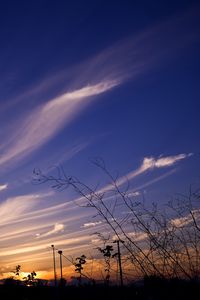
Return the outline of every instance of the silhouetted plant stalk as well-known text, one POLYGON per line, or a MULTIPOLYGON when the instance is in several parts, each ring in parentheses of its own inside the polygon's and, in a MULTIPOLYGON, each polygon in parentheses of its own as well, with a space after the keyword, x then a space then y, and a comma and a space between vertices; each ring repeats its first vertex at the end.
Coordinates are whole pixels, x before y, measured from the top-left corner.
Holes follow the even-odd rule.
POLYGON ((15 267, 15 271, 12 272, 17 276, 19 276, 21 271, 21 267, 22 266, 18 265, 15 267))
POLYGON ((78 272, 79 273, 78 282, 79 280, 79 285, 81 285, 82 281, 82 276, 84 276, 82 272, 83 268, 83 266, 86 262, 86 257, 84 254, 82 255, 81 256, 76 258, 75 268, 75 272, 78 272))
POLYGON ((37 275, 35 271, 32 271, 31 273, 27 275, 28 276, 23 278, 25 283, 25 285, 29 286, 32 285, 37 285, 37 279, 35 278, 37 275))
MULTIPOLYGON (((87 274, 85 273, 87 272, 83 272, 84 265, 86 264, 86 256, 84 254, 79 257, 78 256, 75 260, 73 257, 66 257, 63 253, 62 251, 62 257, 65 259, 75 267, 75 272, 78 272, 79 274, 78 280, 79 284, 80 285, 81 285, 82 279, 82 277, 86 278, 88 280, 93 282, 93 278, 87 274)), ((73 276, 72 278, 74 278, 73 276)))
POLYGON ((112 253, 113 249, 114 250, 112 245, 104 245, 104 248, 99 247, 97 248, 103 255, 105 262, 105 269, 104 269, 106 274, 105 279, 106 286, 107 285, 109 285, 110 279, 110 272, 111 266, 110 261, 113 256, 112 253))
POLYGON ((157 205, 153 203, 151 207, 147 206, 144 199, 141 201, 136 201, 132 195, 128 183, 126 188, 122 190, 118 178, 113 176, 107 169, 103 160, 98 159, 93 163, 104 172, 109 180, 109 184, 106 188, 98 190, 92 188, 80 181, 75 177, 67 176, 62 168, 57 168, 57 175, 47 175, 38 170, 34 170, 34 181, 37 183, 44 183, 51 182, 54 189, 63 190, 71 186, 81 197, 79 205, 86 207, 91 207, 95 209, 97 214, 111 230, 115 238, 123 242, 124 252, 133 266, 135 272, 148 276, 153 274, 162 277, 173 277, 193 279, 199 277, 200 273, 200 211, 198 206, 198 202, 200 198, 200 191, 191 189, 188 195, 180 195, 172 200, 168 203, 164 212, 158 209, 157 205), (126 212, 121 218, 117 211, 118 206, 126 212))

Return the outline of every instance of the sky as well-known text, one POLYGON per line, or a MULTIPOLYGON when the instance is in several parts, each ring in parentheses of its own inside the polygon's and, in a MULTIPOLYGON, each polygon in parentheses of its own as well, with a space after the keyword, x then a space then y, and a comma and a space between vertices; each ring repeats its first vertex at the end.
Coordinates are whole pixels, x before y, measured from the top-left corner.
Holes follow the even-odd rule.
MULTIPOLYGON (((33 170, 38 168, 50 175, 57 166, 62 166, 68 175, 75 176, 93 188, 98 184, 103 192, 110 186, 107 177, 91 162, 97 157, 101 157, 105 162, 110 172, 118 175, 118 185, 123 188, 128 179, 133 196, 139 201, 144 193, 147 203, 156 202, 163 206, 176 193, 187 193, 190 185, 199 185, 200 147, 199 131, 200 127, 199 75, 200 63, 199 57, 200 47, 200 7, 197 1, 176 0, 160 1, 99 0, 73 1, 52 0, 20 1, 9 0, 0 2, 0 129, 0 278, 10 275, 16 265, 20 264, 25 273, 35 270, 41 278, 52 278, 52 243, 67 256, 79 256, 84 253, 89 257, 95 257, 95 239, 92 233, 96 231, 105 232, 105 226, 101 220, 93 218, 95 211, 77 206, 80 196, 75 194, 69 188, 61 192, 53 190, 49 184, 36 185, 33 181, 33 170)), ((65 260, 64 269, 65 276, 73 275, 73 267, 65 260)))

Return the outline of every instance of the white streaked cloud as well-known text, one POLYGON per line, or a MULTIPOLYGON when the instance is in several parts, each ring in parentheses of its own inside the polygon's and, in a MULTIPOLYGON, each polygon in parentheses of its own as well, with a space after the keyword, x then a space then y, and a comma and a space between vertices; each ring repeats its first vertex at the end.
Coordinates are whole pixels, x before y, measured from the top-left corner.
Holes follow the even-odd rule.
MULTIPOLYGON (((125 81, 131 79, 133 80, 160 62, 166 61, 164 58, 175 54, 178 49, 189 44, 196 39, 195 31, 193 36, 184 34, 188 29, 188 23, 191 18, 191 11, 187 14, 177 19, 177 17, 168 21, 158 25, 138 34, 119 41, 83 63, 61 72, 61 74, 55 74, 50 78, 46 78, 35 87, 35 90, 29 91, 17 99, 12 99, 15 106, 20 102, 26 103, 29 98, 34 95, 35 101, 39 103, 45 101, 44 95, 54 93, 60 86, 61 95, 50 100, 34 109, 27 114, 27 110, 21 117, 15 116, 18 121, 13 121, 8 130, 8 121, 4 126, 3 134, 0 140, 4 140, 1 146, 0 161, 0 165, 16 162, 26 157, 39 148, 52 138, 61 128, 68 125, 91 101, 96 96, 106 92, 121 84, 125 81), (167 43, 168 47, 164 47, 167 43)), ((145 163, 151 163, 147 159, 145 163)), ((160 163, 166 163, 161 161, 160 163)))
POLYGON ((22 196, 19 196, 7 199, 7 200, 0 204, 0 224, 5 224, 5 223, 17 218, 24 213, 30 211, 36 204, 37 199, 38 201, 38 196, 36 195, 26 195, 22 196))
POLYGON ((141 192, 139 191, 131 191, 133 192, 129 192, 128 195, 132 197, 136 197, 141 195, 141 192))
MULTIPOLYGON (((135 232, 136 231, 132 232, 128 232, 126 233, 129 238, 133 241, 136 242, 140 242, 146 240, 148 237, 147 233, 141 231, 135 232)), ((124 235, 120 234, 119 236, 114 235, 112 238, 112 240, 118 240, 120 238, 122 240, 124 239, 124 235)))
POLYGON ((173 165, 177 162, 193 155, 194 154, 191 153, 187 154, 181 154, 173 156, 163 157, 161 157, 156 160, 153 157, 152 164, 153 166, 152 167, 158 168, 167 167, 173 165))
POLYGON ((187 217, 183 217, 172 219, 170 222, 171 225, 176 227, 177 228, 183 227, 191 223, 192 221, 192 220, 191 216, 185 216, 187 217))
POLYGON ((80 227, 86 228, 90 227, 94 227, 98 225, 102 224, 102 221, 96 221, 98 222, 94 222, 84 223, 83 226, 80 227))
POLYGON ((142 189, 151 185, 160 181, 173 174, 177 171, 176 168, 173 169, 161 175, 156 177, 157 178, 153 178, 153 179, 146 182, 136 187, 133 191, 140 189, 142 189))
MULTIPOLYGON (((0 251, 0 256, 14 255, 26 253, 30 253, 49 248, 52 243, 52 238, 47 239, 49 240, 41 240, 41 242, 32 242, 24 244, 17 245, 17 248, 15 244, 13 247, 9 247, 1 248, 0 251)), ((66 238, 63 236, 59 238, 57 236, 54 240, 57 247, 66 245, 73 247, 76 247, 76 244, 80 244, 78 246, 79 248, 81 243, 82 244, 88 245, 88 241, 91 241, 91 237, 88 235, 84 235, 78 236, 78 234, 77 233, 76 237, 66 237, 66 238)), ((74 232, 72 235, 74 236, 74 232)), ((36 240, 39 241, 39 239, 36 240)))
POLYGON ((140 231, 142 232, 134 232, 128 233, 128 235, 134 242, 138 242, 143 241, 148 238, 148 237, 147 233, 140 231))
POLYGON ((55 224, 53 229, 45 233, 41 234, 40 233, 35 235, 37 236, 35 237, 40 238, 46 237, 48 236, 59 233, 59 232, 63 232, 65 227, 64 224, 58 223, 55 224))
MULTIPOLYGON (((193 155, 194 154, 191 153, 187 154, 180 154, 172 156, 161 157, 157 158, 153 157, 145 157, 143 160, 141 165, 135 170, 131 172, 130 172, 124 176, 120 177, 116 182, 118 186, 122 186, 122 185, 127 183, 127 181, 131 181, 132 180, 138 176, 148 171, 151 171, 156 169, 170 167, 174 165, 178 162, 187 158, 193 155)), ((108 185, 106 186, 99 191, 103 192, 107 191, 113 187, 112 185, 108 185)))
POLYGON ((109 90, 116 86, 121 82, 114 80, 103 81, 93 85, 89 85, 79 89, 64 94, 49 101, 45 104, 38 107, 25 118, 15 133, 15 136, 12 136, 4 152, 0 157, 0 165, 8 162, 14 159, 20 159, 31 153, 52 138, 64 124, 66 125, 70 123, 77 115, 91 100, 92 96, 96 96, 109 90))
POLYGON ((11 222, 15 220, 21 220, 18 218, 20 218, 25 214, 31 212, 40 202, 43 198, 48 196, 49 194, 50 193, 44 194, 46 193, 42 194, 27 194, 9 198, 0 204, 0 225, 4 225, 11 222))
POLYGON ((175 228, 180 228, 188 225, 194 222, 194 218, 197 224, 198 225, 199 225, 200 217, 200 209, 197 209, 190 212, 192 213, 187 215, 186 216, 172 219, 170 222, 171 225, 177 227, 175 228))
MULTIPOLYGON (((12 245, 14 240, 19 242, 24 241, 31 238, 37 237, 41 239, 46 239, 46 237, 50 236, 55 233, 55 231, 62 233, 64 229, 70 225, 74 227, 74 223, 75 224, 86 217, 91 217, 91 213, 87 211, 83 211, 81 216, 79 211, 75 211, 73 215, 69 214, 71 213, 66 211, 64 216, 60 215, 64 212, 60 211, 50 216, 50 220, 48 215, 42 217, 39 215, 33 220, 29 220, 28 218, 24 221, 19 218, 19 222, 14 224, 10 223, 6 224, 6 228, 5 226, 1 229, 0 234, 0 241, 3 242, 8 241, 5 243, 9 243, 12 245), (59 219, 59 223, 55 227, 54 220, 59 219), (54 228, 50 230, 50 228, 54 228)), ((75 228, 73 232, 75 235, 75 228)), ((88 229, 84 228, 84 231, 88 229)), ((77 209, 78 210, 78 206, 77 209)))
MULTIPOLYGON (((64 154, 61 154, 59 158, 59 159, 56 159, 58 165, 59 164, 60 164, 65 161, 69 160, 80 152, 82 151, 89 146, 91 142, 90 141, 86 142, 87 141, 83 142, 71 147, 64 152, 64 154)), ((56 157, 57 158, 57 155, 56 157)))
MULTIPOLYGON (((25 224, 32 222, 41 222, 41 220, 45 220, 47 218, 54 218, 54 223, 58 221, 55 219, 60 213, 71 214, 68 216, 69 220, 75 220, 75 212, 78 208, 75 203, 76 202, 80 202, 85 200, 80 196, 76 201, 71 201, 43 208, 38 210, 37 205, 41 200, 49 194, 35 194, 31 195, 24 195, 10 198, 3 202, 0 206, 0 225, 11 225, 16 227, 19 222, 19 227, 22 222, 25 224)), ((130 173, 125 177, 118 179, 118 184, 121 185, 127 181, 127 177, 130 180, 143 173, 144 172, 158 168, 162 168, 172 166, 179 161, 186 158, 191 155, 182 154, 178 154, 180 155, 155 158, 144 158, 143 162, 139 168, 134 171, 130 173)), ((40 237, 44 237, 54 233, 63 229, 62 225, 60 218, 58 222, 53 229, 46 232, 38 232, 41 234, 40 237)), ((100 224, 100 222, 91 222, 83 224, 82 228, 92 227, 96 226, 100 224)), ((23 229, 22 232, 16 229, 11 231, 14 236, 18 235, 20 236, 25 234, 23 229)), ((132 190, 134 196, 138 196, 140 192, 132 190)), ((164 173, 158 180, 166 177, 164 173)), ((111 188, 107 186, 103 188, 105 190, 111 188)), ((31 226, 29 230, 33 230, 33 226, 31 226)), ((2 239, 5 236, 1 235, 2 239)), ((27 228, 30 226, 29 224, 27 228)))
POLYGON ((0 184, 0 191, 7 189, 8 185, 9 184, 0 184))
POLYGON ((190 153, 188 154, 180 154, 172 156, 161 157, 157 158, 153 157, 145 157, 140 167, 134 171, 127 174, 126 177, 126 178, 119 179, 118 184, 120 185, 124 183, 127 179, 130 180, 143 173, 147 171, 153 170, 159 168, 163 168, 172 166, 181 160, 185 159, 191 156, 192 154, 190 153))

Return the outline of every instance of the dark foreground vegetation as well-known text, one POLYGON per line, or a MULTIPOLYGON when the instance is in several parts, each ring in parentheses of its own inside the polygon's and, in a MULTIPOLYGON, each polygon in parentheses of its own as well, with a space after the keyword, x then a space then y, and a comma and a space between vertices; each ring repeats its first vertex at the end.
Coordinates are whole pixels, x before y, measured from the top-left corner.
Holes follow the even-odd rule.
POLYGON ((110 287, 102 286, 84 286, 78 287, 72 286, 68 286, 57 288, 46 286, 31 286, 33 287, 10 285, 4 285, 0 286, 0 299, 17 299, 26 300, 47 299, 52 300, 56 299, 60 300, 69 299, 81 300, 88 299, 88 300, 97 299, 121 299, 155 300, 153 299, 160 300, 186 300, 199 299, 200 291, 200 283, 193 281, 188 281, 173 279, 169 280, 165 280, 155 277, 144 279, 143 284, 139 285, 138 284, 122 287, 114 286, 110 287))
MULTIPOLYGON (((34 170, 34 183, 39 184, 50 183, 53 189, 62 191, 68 188, 80 196, 81 201, 77 204, 85 209, 92 208, 94 211, 96 220, 102 224, 99 232, 97 225, 95 234, 104 247, 97 247, 105 261, 105 277, 108 284, 111 277, 111 264, 114 259, 118 258, 118 268, 121 278, 127 276, 131 279, 135 276, 144 277, 156 276, 163 279, 170 278, 186 279, 189 281, 196 279, 200 280, 200 187, 192 184, 186 194, 177 194, 164 204, 160 204, 156 202, 150 204, 139 192, 132 189, 127 181, 112 175, 101 158, 96 158, 93 163, 106 175, 108 184, 102 188, 92 188, 75 177, 66 174, 62 167, 58 167, 50 174, 46 174, 39 170, 34 170), (133 275, 127 275, 131 269, 133 275), (118 247, 114 246, 113 242, 118 243, 118 247), (111 253, 115 247, 116 254, 111 253)), ((86 256, 82 255, 76 265, 76 270, 81 276, 84 272, 83 267, 86 261, 86 256)), ((153 167, 151 158, 146 158, 142 164, 149 165, 153 167)))

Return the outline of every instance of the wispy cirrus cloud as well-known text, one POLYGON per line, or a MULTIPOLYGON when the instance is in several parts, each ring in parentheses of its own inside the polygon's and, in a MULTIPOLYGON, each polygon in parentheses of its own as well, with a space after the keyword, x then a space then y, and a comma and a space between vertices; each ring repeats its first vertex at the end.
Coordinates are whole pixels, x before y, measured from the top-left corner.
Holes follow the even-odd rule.
POLYGON ((64 224, 58 223, 57 222, 54 226, 54 228, 45 233, 41 234, 40 233, 35 235, 37 236, 35 237, 40 238, 46 237, 48 236, 59 233, 59 232, 63 232, 64 230, 64 226, 65 228, 64 224))
MULTIPOLYGON (((37 237, 41 239, 45 239, 50 236, 58 232, 62 233, 64 229, 69 226, 73 226, 82 220, 83 223, 86 218, 91 217, 91 212, 85 211, 80 214, 79 208, 76 205, 73 215, 70 209, 64 209, 66 210, 61 209, 58 211, 53 212, 44 214, 37 210, 35 212, 35 217, 27 217, 31 214, 28 213, 26 218, 24 218, 20 215, 18 215, 18 218, 6 220, 7 222, 1 224, 0 233, 0 241, 8 241, 11 245, 14 244, 14 240, 18 242, 28 240, 26 239, 37 237), (57 219, 60 222, 56 222, 57 219)), ((57 236, 55 234, 54 238, 57 236)))
MULTIPOLYGON (((11 247, 0 248, 0 256, 15 255, 19 254, 37 252, 35 251, 43 250, 43 251, 50 247, 50 246, 52 242, 52 238, 50 237, 47 239, 39 239, 35 240, 25 243, 21 243, 17 245, 17 248, 15 244, 11 247)), ((91 241, 91 236, 87 234, 80 233, 76 233, 76 236, 74 237, 75 233, 74 232, 68 235, 55 236, 54 240, 57 246, 64 245, 72 246, 67 248, 71 250, 77 245, 77 249, 78 247, 80 248, 82 243, 84 246, 88 247, 88 241, 91 241)))
POLYGON ((80 111, 88 104, 87 99, 91 99, 92 96, 96 96, 109 90, 120 83, 117 81, 104 81, 94 85, 89 85, 83 88, 76 90, 72 92, 68 92, 59 97, 54 98, 45 104, 38 107, 24 119, 18 129, 18 134, 17 134, 11 138, 9 145, 4 152, 0 157, 0 165, 1 165, 14 159, 20 159, 29 154, 33 151, 40 147, 56 134, 61 127, 71 122, 80 111))
POLYGON ((149 186, 162 180, 170 176, 176 172, 177 171, 176 168, 174 168, 161 175, 157 176, 157 177, 150 180, 140 185, 133 189, 133 192, 138 190, 139 188, 139 190, 149 186))
POLYGON ((49 193, 47 194, 27 194, 9 198, 0 204, 0 225, 5 225, 5 224, 15 220, 19 220, 19 218, 26 214, 30 212, 40 203, 41 199, 42 199, 48 195, 49 195, 49 193))
POLYGON ((188 214, 185 216, 180 217, 171 219, 169 225, 171 225, 175 227, 176 228, 181 228, 186 226, 192 223, 194 223, 194 219, 196 223, 195 226, 199 226, 200 218, 200 209, 195 209, 197 210, 192 210, 190 214, 188 214))
POLYGON ((0 191, 4 190, 8 188, 8 184, 0 184, 0 191))
MULTIPOLYGON (((146 240, 148 237, 147 233, 140 231, 135 232, 135 231, 133 232, 127 232, 127 236, 133 241, 136 242, 140 242, 146 240)), ((124 237, 123 235, 119 235, 119 236, 113 235, 112 240, 118 240, 120 236, 121 237, 122 241, 124 237)))
POLYGON ((80 227, 86 228, 90 227, 94 227, 98 225, 102 224, 102 221, 98 221, 94 222, 85 223, 80 227))
MULTIPOLYGON (((63 71, 52 78, 45 78, 43 83, 39 83, 32 92, 40 103, 46 91, 48 95, 50 88, 60 86, 60 96, 53 97, 52 99, 30 111, 22 116, 18 123, 14 122, 12 126, 15 130, 14 136, 11 131, 6 133, 6 139, 1 147, 0 160, 0 165, 16 162, 26 157, 38 149, 48 141, 54 137, 61 128, 68 125, 92 100, 96 96, 104 93, 118 86, 127 80, 136 78, 160 62, 166 61, 162 58, 171 56, 181 47, 185 46, 197 38, 197 31, 192 34, 185 34, 188 30, 189 26, 198 19, 198 15, 192 11, 158 25, 137 34, 129 37, 114 44, 85 62, 74 67, 67 71, 63 71), (67 85, 65 81, 70 81, 67 85)), ((29 99, 32 91, 29 91, 21 97, 21 102, 27 103, 27 96, 29 99)))
MULTIPOLYGON (((10 198, 0 204, 0 225, 3 225, 20 222, 35 221, 41 220, 50 216, 57 215, 64 211, 72 214, 73 211, 75 211, 77 207, 75 203, 76 202, 86 201, 82 198, 84 197, 80 197, 74 201, 71 201, 59 204, 37 210, 37 204, 39 204, 43 198, 47 197, 50 193, 42 194, 34 194, 22 195, 10 198)), ((121 186, 127 182, 127 180, 131 181, 132 180, 143 173, 157 169, 169 167, 176 165, 180 161, 185 159, 191 156, 193 154, 177 154, 179 155, 161 157, 157 158, 151 157, 145 157, 143 160, 141 165, 135 170, 118 179, 117 182, 118 186, 121 186)), ((58 230, 62 230, 59 222, 53 229, 45 233, 42 233, 41 236, 47 236, 53 233, 58 230)), ((83 227, 86 228, 95 226, 101 224, 98 222, 91 222, 89 223, 84 223, 83 227)), ((107 185, 100 190, 100 192, 108 190, 113 186, 107 185)), ((166 177, 165 173, 157 179, 151 181, 154 182, 166 177)), ((133 196, 138 196, 140 193, 137 191, 132 191, 133 196)), ((141 187, 144 187, 150 183, 145 184, 141 187)), ((75 218, 71 215, 72 219, 75 218)))
POLYGON ((118 184, 121 185, 127 181, 127 180, 131 180, 137 176, 147 171, 148 171, 160 168, 164 168, 172 166, 178 162, 179 161, 187 158, 191 156, 193 154, 189 153, 191 154, 180 154, 172 156, 161 157, 156 159, 157 158, 151 157, 145 157, 140 167, 134 171, 127 174, 126 177, 127 178, 123 178, 119 179, 118 184))
MULTIPOLYGON (((181 154, 170 156, 156 158, 154 157, 144 157, 144 158, 141 165, 135 170, 128 173, 124 176, 118 178, 116 182, 118 186, 120 186, 132 180, 138 176, 148 171, 151 171, 157 169, 163 168, 170 167, 174 165, 178 162, 187 158, 193 155, 192 153, 186 154, 182 153, 184 154, 181 154)), ((111 186, 113 185, 108 185, 101 189, 101 192, 104 191, 108 190, 113 187, 111 186)), ((163 175, 159 178, 162 179, 163 175)))

